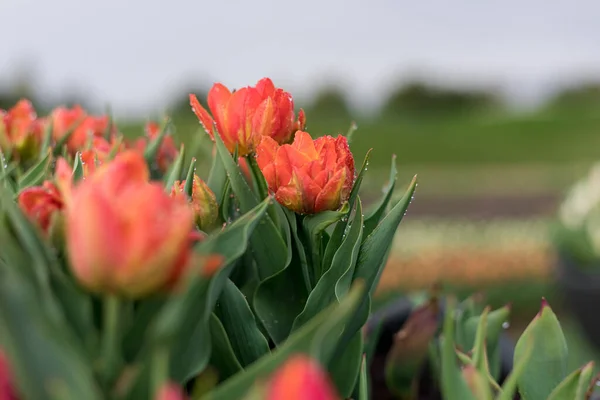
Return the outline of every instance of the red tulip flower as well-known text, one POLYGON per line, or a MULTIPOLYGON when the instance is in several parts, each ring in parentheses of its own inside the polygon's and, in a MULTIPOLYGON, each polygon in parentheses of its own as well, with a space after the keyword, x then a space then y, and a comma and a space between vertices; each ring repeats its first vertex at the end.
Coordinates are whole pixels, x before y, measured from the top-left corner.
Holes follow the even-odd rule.
POLYGON ((298 131, 292 144, 279 145, 271 137, 264 137, 257 151, 257 161, 271 192, 275 194, 277 201, 286 207, 300 214, 312 214, 327 210, 337 210, 348 199, 354 180, 354 160, 349 148, 346 138, 340 135, 336 138, 325 136, 313 140, 307 132, 298 131))

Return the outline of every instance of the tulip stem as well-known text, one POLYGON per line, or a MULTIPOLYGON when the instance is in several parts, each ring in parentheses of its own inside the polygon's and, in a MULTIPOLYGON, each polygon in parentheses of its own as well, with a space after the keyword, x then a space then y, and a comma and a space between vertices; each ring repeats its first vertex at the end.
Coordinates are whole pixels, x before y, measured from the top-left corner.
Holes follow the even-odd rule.
POLYGON ((152 382, 151 383, 154 396, 157 396, 159 391, 169 378, 169 353, 167 348, 161 345, 154 353, 152 359, 152 367, 151 365, 152 382))
POLYGON ((104 297, 103 308, 103 331, 102 352, 104 360, 104 367, 105 375, 109 381, 116 376, 116 372, 119 342, 118 337, 118 322, 119 318, 120 302, 117 296, 109 294, 104 297))

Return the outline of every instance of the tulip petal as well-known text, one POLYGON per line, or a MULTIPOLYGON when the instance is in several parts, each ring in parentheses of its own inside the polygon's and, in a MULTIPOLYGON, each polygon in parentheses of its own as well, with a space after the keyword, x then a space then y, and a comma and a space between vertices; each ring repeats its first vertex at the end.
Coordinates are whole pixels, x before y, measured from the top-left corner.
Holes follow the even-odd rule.
POLYGON ((217 125, 217 129, 222 138, 225 132, 228 122, 227 107, 232 95, 228 88, 220 83, 215 83, 209 92, 207 99, 209 108, 217 125))
POLYGON ((128 253, 127 244, 123 237, 124 227, 113 208, 115 199, 108 198, 92 184, 88 181, 83 183, 76 189, 71 206, 67 211, 67 239, 69 258, 79 281, 90 290, 96 292, 108 291, 113 292, 112 278, 113 274, 111 268, 121 266, 126 258, 128 253))
POLYGON ((271 79, 266 77, 258 81, 256 85, 256 89, 262 98, 268 97, 273 95, 276 89, 271 79))
POLYGON ((274 124, 275 120, 273 100, 269 97, 260 104, 256 110, 252 118, 252 130, 261 136, 269 136, 273 129, 274 124))
POLYGON ((341 203, 346 200, 341 198, 343 186, 346 178, 347 170, 345 169, 339 169, 336 173, 328 182, 318 195, 315 202, 315 210, 323 211, 324 210, 335 210, 339 208, 341 203))
POLYGON ((214 120, 206 110, 200 103, 195 95, 191 94, 190 93, 189 97, 192 110, 197 117, 200 123, 204 129, 209 135, 214 140, 214 120))

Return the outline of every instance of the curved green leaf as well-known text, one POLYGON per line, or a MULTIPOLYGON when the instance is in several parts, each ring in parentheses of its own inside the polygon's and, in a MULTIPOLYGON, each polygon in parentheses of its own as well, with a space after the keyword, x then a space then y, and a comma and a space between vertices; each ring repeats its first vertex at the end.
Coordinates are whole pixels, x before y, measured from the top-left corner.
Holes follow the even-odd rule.
MULTIPOLYGON (((354 280, 363 278, 371 295, 375 289, 391 248, 396 231, 411 202, 417 183, 415 175, 403 197, 382 220, 364 240, 361 246, 359 255, 354 275, 354 280)), ((368 233, 366 226, 363 230, 363 235, 368 233)))
POLYGON ((31 287, 19 280, 13 279, 7 274, 3 274, 0 284, 0 342, 9 359, 19 391, 24 398, 53 400, 57 398, 66 399, 101 399, 100 392, 95 382, 89 361, 82 352, 73 345, 71 334, 66 332, 67 324, 58 325, 49 319, 41 308, 31 287))
POLYGON ((222 323, 221 322, 214 313, 210 315, 209 326, 212 345, 212 350, 210 360, 210 364, 217 368, 219 374, 219 378, 221 381, 225 380, 234 375, 243 372, 243 368, 237 359, 222 323))
POLYGON ((244 373, 236 375, 206 395, 201 399, 237 399, 242 397, 252 386, 257 379, 266 378, 290 357, 294 353, 311 353, 322 365, 326 365, 330 361, 327 357, 331 351, 323 352, 321 346, 330 343, 322 339, 339 332, 348 319, 356 309, 357 304, 364 295, 365 288, 361 285, 356 285, 339 305, 334 305, 325 310, 303 327, 291 335, 285 343, 267 356, 260 359, 247 369, 244 373))
POLYGON ((28 187, 40 185, 45 179, 48 173, 51 159, 51 152, 47 152, 45 157, 40 160, 32 167, 22 176, 18 180, 18 185, 20 191, 28 187))
POLYGON ((311 268, 309 268, 311 283, 311 287, 314 287, 325 271, 323 270, 321 266, 323 249, 322 248, 322 235, 324 230, 331 225, 339 221, 349 213, 348 203, 345 203, 339 211, 326 211, 303 217, 303 229, 306 234, 307 242, 307 246, 311 255, 311 268))
POLYGON ((392 160, 389 180, 388 185, 384 192, 384 195, 378 205, 374 207, 373 211, 368 214, 365 218, 365 225, 364 229, 365 233, 365 236, 370 234, 375 228, 384 216, 393 193, 396 183, 397 178, 396 159, 396 155, 392 155, 392 160))
MULTIPOLYGON (((342 242, 345 231, 346 232, 348 220, 343 220, 337 224, 326 247, 323 259, 323 263, 324 269, 328 269, 332 261, 334 256, 342 242)), ((365 172, 367 169, 369 159, 372 149, 370 149, 365 156, 362 166, 352 188, 348 201, 348 207, 349 213, 354 208, 354 204, 358 196, 361 184, 364 178, 365 172)))
POLYGON ((360 370, 363 359, 363 345, 362 332, 357 332, 346 348, 343 351, 340 357, 332 359, 328 367, 333 381, 338 390, 338 393, 344 398, 350 397, 359 377, 360 370))
POLYGON ((356 210, 354 219, 349 231, 345 236, 333 259, 331 266, 323 275, 315 287, 310 294, 303 310, 296 318, 292 328, 293 332, 341 296, 336 297, 337 286, 342 276, 349 276, 348 281, 344 283, 345 287, 344 295, 349 289, 351 282, 350 282, 357 259, 362 237, 362 208, 360 198, 356 206, 356 210))
POLYGON ((255 317, 244 296, 231 280, 227 280, 222 292, 219 298, 215 312, 225 329, 238 360, 244 366, 251 364, 259 358, 270 352, 268 342, 257 327, 255 317))
POLYGON ((188 282, 187 289, 171 297, 161 310, 150 330, 147 354, 167 342, 173 343, 171 370, 171 376, 179 382, 183 382, 201 372, 208 362, 210 354, 210 335, 208 323, 210 315, 221 292, 234 266, 234 262, 245 253, 249 237, 259 222, 264 217, 269 199, 263 202, 222 231, 208 238, 198 246, 198 251, 210 254, 221 254, 224 258, 223 267, 208 281, 201 279, 194 268, 190 268, 190 277, 184 281, 188 282))
POLYGON ((514 355, 514 363, 518 365, 526 350, 526 341, 531 340, 533 344, 533 352, 526 365, 525 370, 518 381, 518 386, 521 396, 526 400, 547 399, 550 394, 562 381, 566 377, 568 353, 566 341, 558 319, 545 300, 543 300, 541 310, 525 330, 516 344, 514 355))
POLYGON ((295 242, 288 245, 289 252, 286 262, 286 266, 282 271, 260 283, 256 290, 253 301, 254 309, 262 324, 275 344, 283 342, 289 335, 295 319, 302 311, 309 295, 308 270, 308 265, 303 245, 298 236, 296 214, 280 206, 282 212, 290 227, 291 239, 295 242))
POLYGON ((580 400, 576 398, 577 392, 581 375, 582 369, 577 369, 565 378, 550 394, 547 398, 547 400, 580 400))
POLYGON ((454 301, 448 301, 444 321, 442 348, 441 353, 442 363, 441 387, 445 400, 476 400, 470 390, 462 375, 456 359, 454 336, 454 324, 453 317, 456 306, 454 301))
MULTIPOLYGON (((263 222, 259 225, 250 240, 252 251, 258 266, 258 273, 261 281, 270 277, 281 271, 285 268, 288 250, 279 230, 276 226, 271 218, 267 216, 263 222)), ((225 147, 222 140, 217 133, 215 140, 217 151, 225 170, 233 191, 239 202, 241 212, 247 212, 258 204, 258 200, 248 185, 239 168, 229 152, 225 147)))
POLYGON ((181 179, 183 172, 184 161, 186 152, 185 151, 185 146, 182 144, 179 152, 176 159, 169 168, 167 175, 165 173, 164 180, 165 189, 169 194, 175 182, 181 179))

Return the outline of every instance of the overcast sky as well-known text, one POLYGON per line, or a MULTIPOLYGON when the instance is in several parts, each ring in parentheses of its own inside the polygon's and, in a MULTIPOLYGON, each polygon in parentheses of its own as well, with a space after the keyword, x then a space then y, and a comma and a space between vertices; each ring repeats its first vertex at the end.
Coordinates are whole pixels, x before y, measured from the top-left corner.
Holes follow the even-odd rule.
POLYGON ((557 84, 587 76, 600 76, 600 2, 596 0, 505 0, 499 1, 451 0, 427 1, 405 0, 304 0, 295 2, 279 0, 169 0, 0 0, 0 80, 4 82, 26 63, 32 63, 36 79, 36 88, 47 95, 58 94, 70 88, 80 89, 98 104, 110 103, 116 112, 145 112, 164 105, 172 94, 187 84, 204 85, 218 80, 232 87, 252 84, 263 76, 271 76, 277 84, 300 96, 308 95, 327 78, 345 85, 356 103, 361 99, 371 103, 380 101, 393 83, 419 73, 449 81, 498 84, 519 100, 537 98, 557 84))

